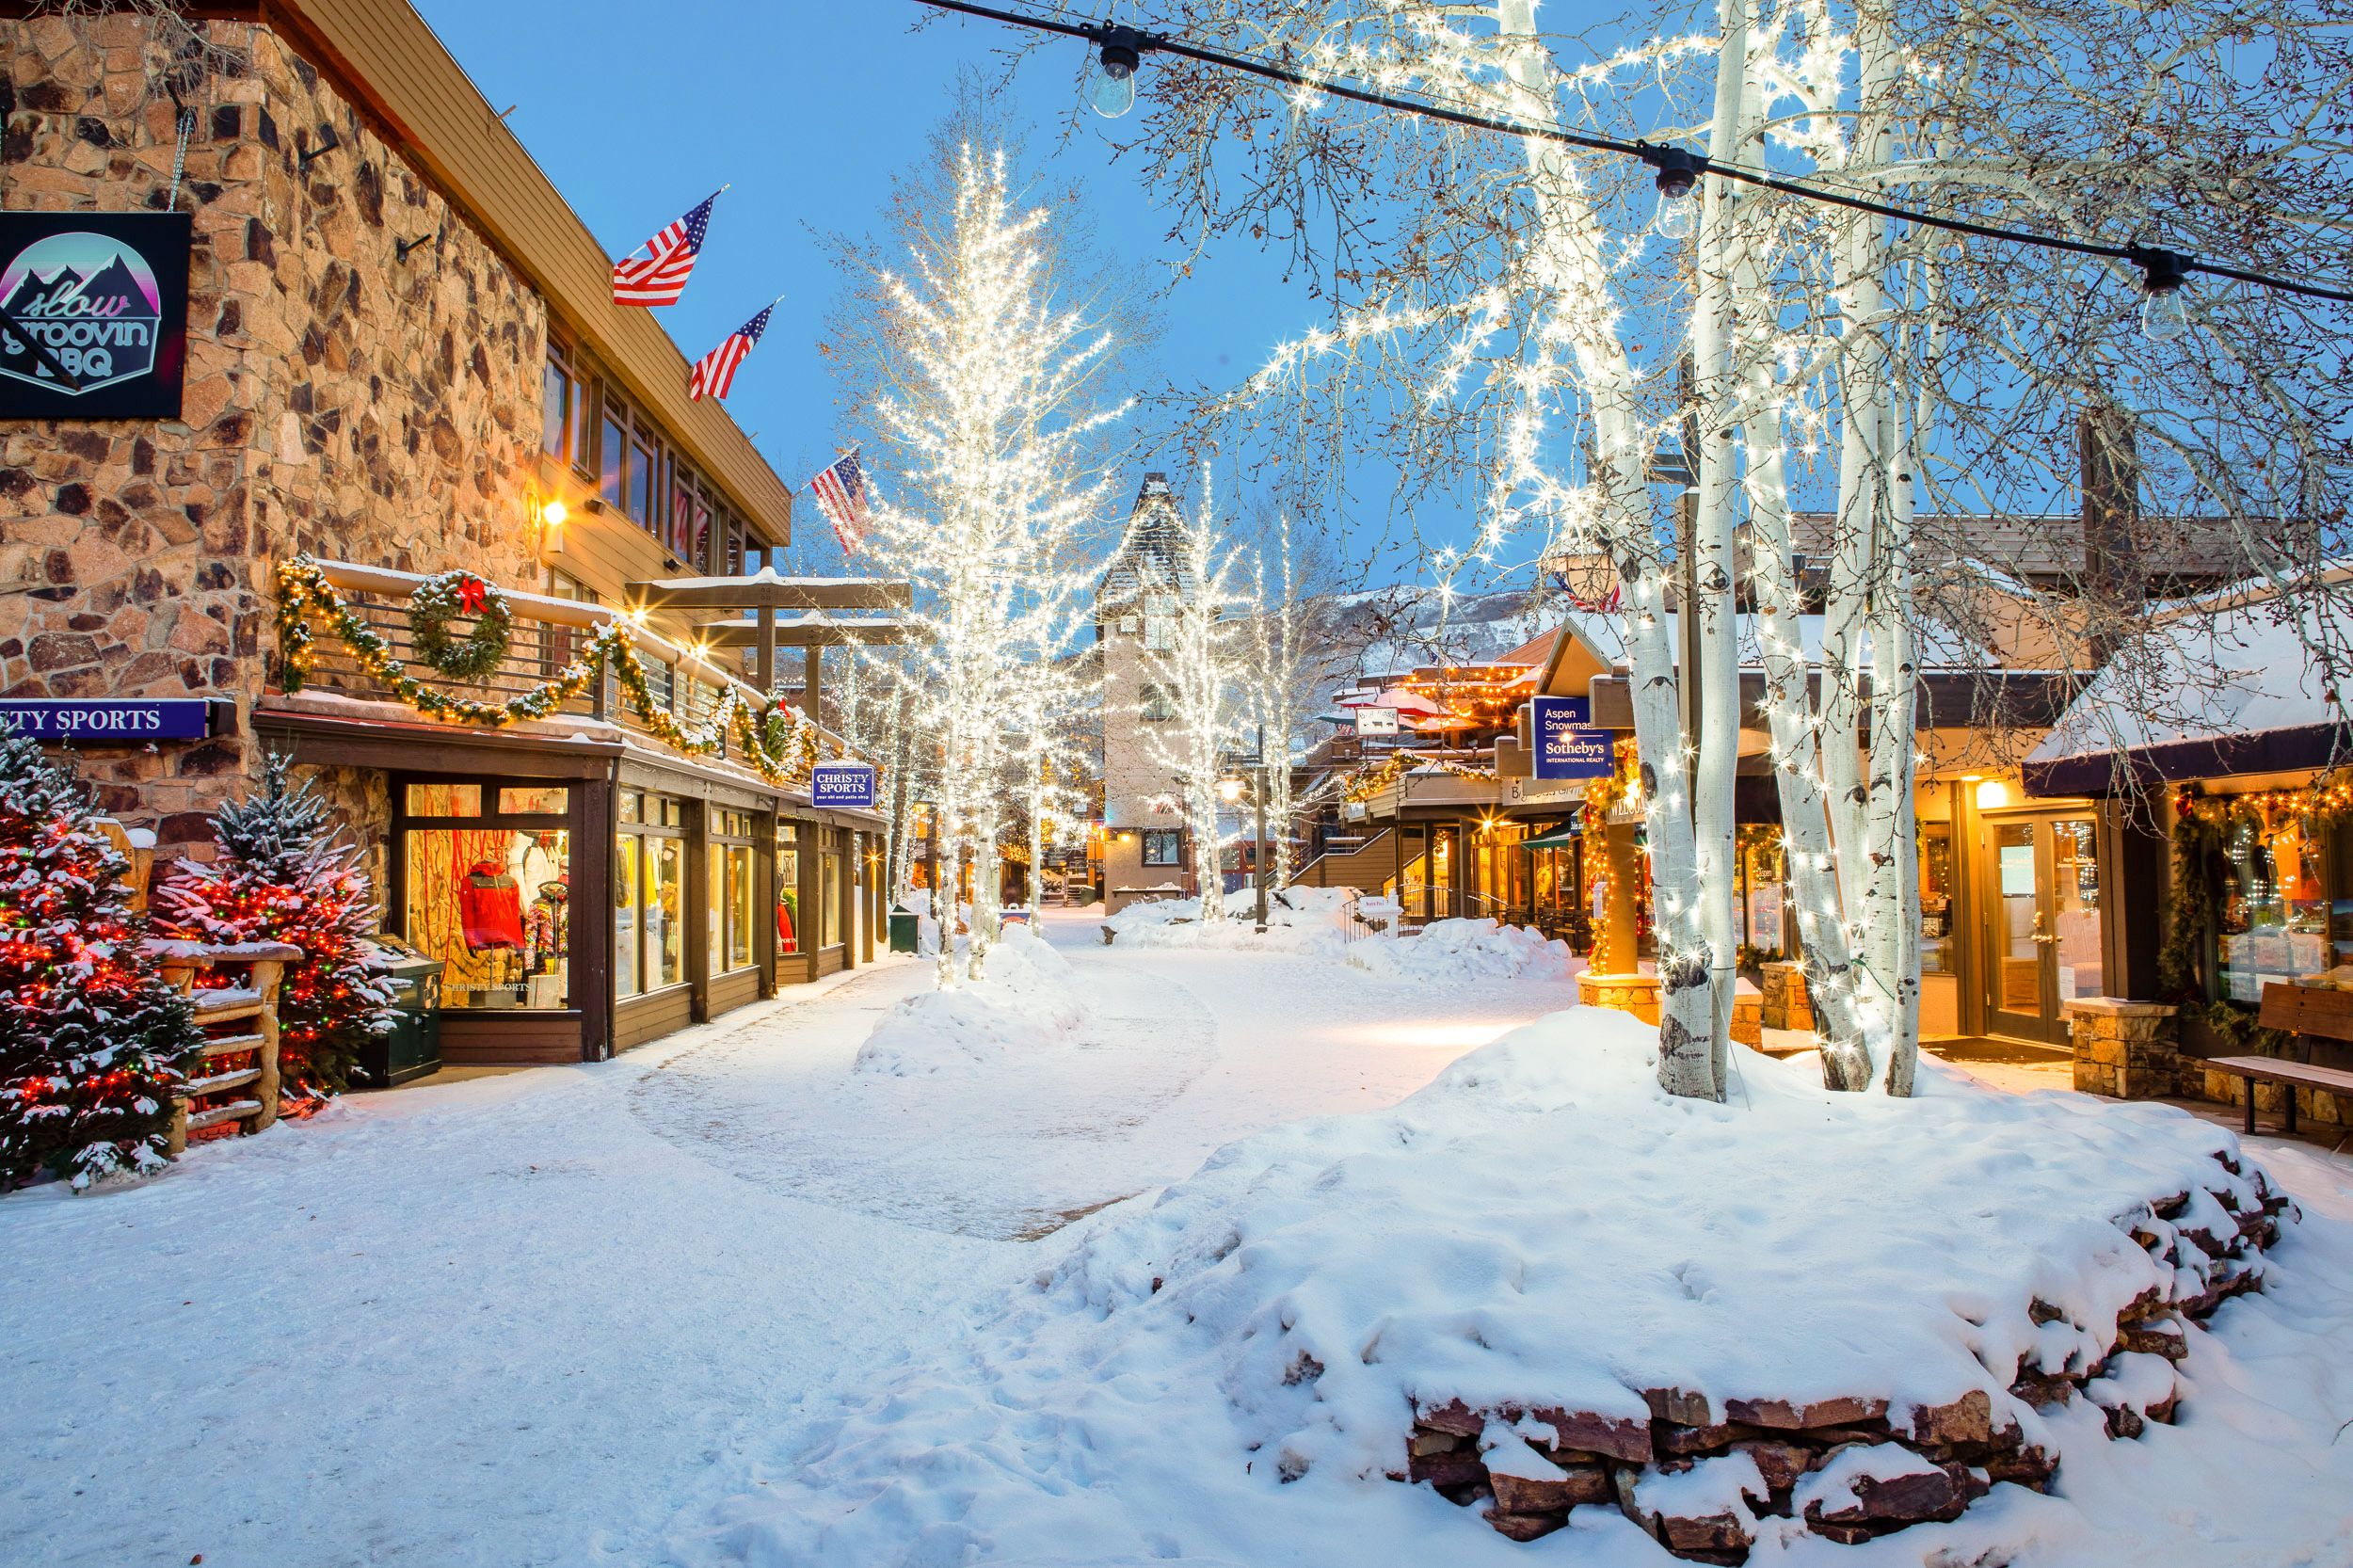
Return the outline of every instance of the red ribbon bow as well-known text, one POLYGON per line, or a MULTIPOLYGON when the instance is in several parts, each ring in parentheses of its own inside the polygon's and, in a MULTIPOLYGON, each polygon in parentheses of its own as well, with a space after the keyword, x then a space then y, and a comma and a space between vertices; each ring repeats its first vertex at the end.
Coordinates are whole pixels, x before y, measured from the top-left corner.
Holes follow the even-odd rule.
POLYGON ((480 578, 471 575, 460 577, 456 584, 458 602, 462 611, 469 614, 478 614, 484 609, 486 601, 486 584, 480 578))

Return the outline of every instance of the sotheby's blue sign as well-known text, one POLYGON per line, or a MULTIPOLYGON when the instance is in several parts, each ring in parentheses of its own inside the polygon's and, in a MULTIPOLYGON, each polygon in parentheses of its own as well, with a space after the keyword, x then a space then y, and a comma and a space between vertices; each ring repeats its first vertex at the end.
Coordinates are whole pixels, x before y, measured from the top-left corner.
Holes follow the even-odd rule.
POLYGON ((1602 778, 1612 772, 1611 732, 1590 727, 1590 699, 1580 696, 1537 696, 1530 700, 1533 749, 1533 776, 1543 779, 1602 778))
POLYGON ((814 806, 871 809, 874 803, 875 771, 870 763, 837 761, 816 763, 811 776, 811 801, 814 806))
POLYGON ((210 703, 204 698, 108 698, 104 699, 18 700, 0 701, 0 733, 12 732, 48 741, 70 741, 91 744, 114 744, 203 738, 211 733, 210 703))

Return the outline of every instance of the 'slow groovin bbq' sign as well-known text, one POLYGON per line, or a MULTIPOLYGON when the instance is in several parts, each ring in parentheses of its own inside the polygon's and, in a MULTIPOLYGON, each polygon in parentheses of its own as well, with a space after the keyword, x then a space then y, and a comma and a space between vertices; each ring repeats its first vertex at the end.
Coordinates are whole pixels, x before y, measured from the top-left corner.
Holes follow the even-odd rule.
POLYGON ((180 416, 185 358, 190 214, 0 213, 0 419, 172 419, 180 416))

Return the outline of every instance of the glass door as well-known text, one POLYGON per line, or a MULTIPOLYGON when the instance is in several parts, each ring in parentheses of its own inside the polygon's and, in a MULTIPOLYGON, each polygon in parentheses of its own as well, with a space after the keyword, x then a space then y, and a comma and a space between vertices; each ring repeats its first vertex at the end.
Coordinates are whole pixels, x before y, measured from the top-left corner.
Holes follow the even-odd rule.
POLYGON ((2104 928, 2095 820, 2087 817, 2053 816, 1989 821, 1986 827, 1987 878, 1993 928, 1988 948, 1989 1028, 1992 1032, 2060 1044, 2067 1039, 2063 1005, 2075 998, 2104 995, 2104 928))

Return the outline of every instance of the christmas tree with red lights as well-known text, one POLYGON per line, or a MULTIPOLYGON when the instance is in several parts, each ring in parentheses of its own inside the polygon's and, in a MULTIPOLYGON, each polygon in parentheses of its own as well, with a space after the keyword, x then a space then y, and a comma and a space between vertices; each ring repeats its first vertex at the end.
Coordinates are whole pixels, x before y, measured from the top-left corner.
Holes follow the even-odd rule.
POLYGON ((68 1178, 77 1190, 111 1175, 149 1173, 163 1166, 172 1108, 170 1091, 197 1062, 203 1043, 185 1000, 164 983, 142 951, 143 922, 132 908, 126 861, 98 827, 90 798, 75 777, 44 760, 35 740, 0 738, 0 1191, 22 1186, 45 1170, 68 1178))
POLYGON ((183 861, 154 895, 159 925, 170 935, 215 943, 280 942, 300 949, 304 957, 287 967, 279 996, 280 1070, 290 1095, 340 1094, 347 1086, 359 1050, 369 1035, 392 1028, 392 985, 376 966, 370 937, 376 927, 371 887, 353 849, 330 826, 331 808, 310 782, 289 786, 289 757, 277 753, 268 758, 260 792, 221 806, 213 819, 218 858, 209 864, 183 861))

